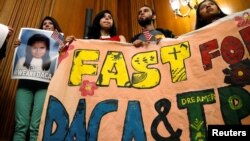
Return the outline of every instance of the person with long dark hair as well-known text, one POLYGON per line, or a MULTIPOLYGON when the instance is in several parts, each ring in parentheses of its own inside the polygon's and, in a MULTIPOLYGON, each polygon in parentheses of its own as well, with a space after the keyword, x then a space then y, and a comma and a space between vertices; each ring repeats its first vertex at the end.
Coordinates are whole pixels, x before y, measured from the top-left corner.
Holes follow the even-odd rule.
MULTIPOLYGON (((92 24, 89 28, 87 35, 87 39, 93 39, 106 40, 115 41, 126 42, 126 40, 124 36, 122 35, 117 35, 116 27, 111 11, 107 10, 102 10, 104 11, 99 12, 95 17, 92 24)), ((66 37, 65 42, 67 42, 71 43, 76 38, 72 35, 66 37)))
POLYGON ((89 31, 87 35, 88 39, 93 39, 110 40, 117 41, 126 42, 125 37, 121 35, 117 35, 115 21, 114 23, 113 17, 110 11, 108 10, 104 10, 100 12, 95 16, 95 17, 91 26, 90 28, 89 26, 89 31))
POLYGON ((52 31, 57 30, 58 32, 62 32, 62 31, 58 23, 53 17, 47 16, 42 20, 42 21, 39 27, 39 29, 47 30, 52 31))
POLYGON ((219 6, 214 0, 205 0, 198 4, 196 12, 196 22, 195 29, 198 29, 203 27, 217 20, 226 16, 228 15, 224 13, 219 6))
MULTIPOLYGON (((16 93, 15 114, 15 130, 14 134, 13 141, 23 141, 27 140, 32 141, 36 141, 37 139, 40 121, 43 107, 49 83, 37 81, 38 80, 32 80, 20 79, 19 82, 16 93)), ((49 40, 44 35, 40 34, 36 34, 29 38, 28 42, 28 46, 26 49, 26 56, 25 61, 22 65, 27 69, 36 69, 44 71, 49 71, 51 61, 49 55, 49 40)), ((62 31, 57 22, 54 18, 47 16, 42 20, 39 28, 45 30, 62 32, 62 31)))

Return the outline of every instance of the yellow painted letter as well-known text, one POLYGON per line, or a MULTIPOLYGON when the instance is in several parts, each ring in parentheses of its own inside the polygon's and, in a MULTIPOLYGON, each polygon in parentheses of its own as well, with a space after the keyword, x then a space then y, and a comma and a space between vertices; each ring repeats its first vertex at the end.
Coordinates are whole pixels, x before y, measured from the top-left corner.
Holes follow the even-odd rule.
POLYGON ((76 50, 74 53, 73 64, 71 69, 70 76, 68 84, 72 86, 76 86, 81 84, 82 82, 82 75, 95 75, 97 74, 98 66, 97 64, 84 64, 84 61, 98 61, 99 57, 99 51, 97 50, 88 50, 82 49, 80 50, 76 50))
POLYGON ((139 72, 140 73, 133 73, 132 80, 133 87, 138 88, 150 88, 154 87, 158 85, 160 81, 160 73, 158 69, 154 68, 148 68, 149 65, 156 64, 158 63, 157 52, 155 51, 149 51, 151 52, 147 52, 136 54, 132 59, 132 66, 134 69, 135 70, 139 72))
POLYGON ((110 82, 110 79, 115 79, 118 87, 130 87, 130 81, 128 71, 126 67, 126 63, 122 52, 109 51, 106 57, 100 74, 97 81, 97 85, 102 86, 108 86, 110 82))
POLYGON ((187 76, 186 71, 184 60, 190 57, 190 47, 188 42, 184 42, 182 43, 170 46, 166 46, 161 48, 161 56, 162 62, 163 64, 168 63, 170 63, 171 73, 172 82, 177 82, 187 80, 187 76))

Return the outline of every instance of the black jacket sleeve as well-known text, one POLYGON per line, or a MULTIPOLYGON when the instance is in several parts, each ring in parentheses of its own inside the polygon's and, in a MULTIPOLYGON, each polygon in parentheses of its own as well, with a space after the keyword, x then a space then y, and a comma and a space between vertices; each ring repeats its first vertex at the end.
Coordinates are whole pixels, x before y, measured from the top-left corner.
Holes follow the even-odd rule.
POLYGON ((4 58, 6 54, 6 51, 7 41, 5 41, 1 49, 0 50, 0 60, 4 58))
POLYGON ((165 37, 169 38, 173 38, 176 36, 172 33, 173 32, 167 29, 157 28, 155 29, 163 33, 165 37))
POLYGON ((132 37, 132 40, 131 38, 129 42, 132 43, 136 40, 138 39, 141 34, 141 33, 138 34, 132 37))

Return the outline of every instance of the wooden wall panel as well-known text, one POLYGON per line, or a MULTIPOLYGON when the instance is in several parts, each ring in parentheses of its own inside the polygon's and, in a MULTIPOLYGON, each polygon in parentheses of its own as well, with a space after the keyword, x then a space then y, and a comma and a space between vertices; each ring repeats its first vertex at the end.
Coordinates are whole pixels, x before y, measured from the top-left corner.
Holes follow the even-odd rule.
POLYGON ((11 11, 13 10, 15 5, 15 1, 13 0, 8 1, 6 0, 0 0, 0 23, 7 24, 8 24, 9 18, 11 16, 12 12, 8 12, 11 11))
POLYGON ((55 0, 55 2, 53 6, 53 9, 51 14, 58 22, 63 31, 66 36, 70 35, 74 35, 78 38, 83 38, 85 24, 85 20, 86 8, 94 8, 94 1, 92 0, 71 0, 73 1, 65 0, 55 0))
POLYGON ((132 27, 132 23, 131 25, 132 19, 131 15, 132 11, 130 6, 131 1, 130 0, 126 1, 119 1, 117 6, 117 20, 116 25, 118 30, 118 34, 120 35, 124 35, 127 41, 131 40, 127 37, 131 37, 132 35, 132 34, 129 29, 132 27))

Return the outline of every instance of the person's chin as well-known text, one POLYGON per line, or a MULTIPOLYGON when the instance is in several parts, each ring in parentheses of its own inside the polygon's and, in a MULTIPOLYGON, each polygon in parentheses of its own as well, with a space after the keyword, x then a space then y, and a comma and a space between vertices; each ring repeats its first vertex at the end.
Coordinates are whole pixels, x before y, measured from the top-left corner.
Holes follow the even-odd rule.
POLYGON ((145 17, 143 18, 139 18, 139 21, 143 21, 147 18, 145 17))
POLYGON ((112 26, 109 25, 107 26, 102 27, 105 29, 108 29, 112 26))
POLYGON ((52 31, 54 31, 50 28, 46 28, 45 30, 52 31))

